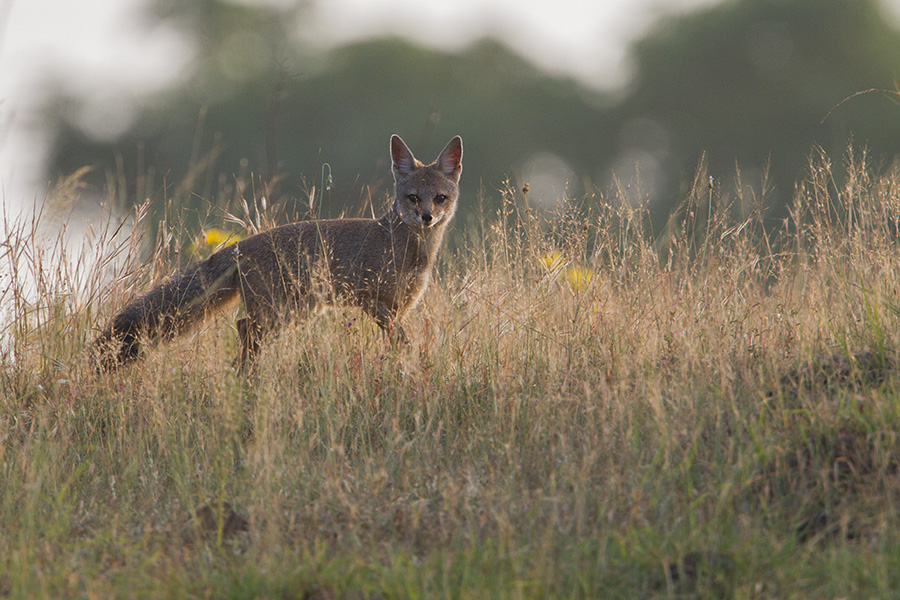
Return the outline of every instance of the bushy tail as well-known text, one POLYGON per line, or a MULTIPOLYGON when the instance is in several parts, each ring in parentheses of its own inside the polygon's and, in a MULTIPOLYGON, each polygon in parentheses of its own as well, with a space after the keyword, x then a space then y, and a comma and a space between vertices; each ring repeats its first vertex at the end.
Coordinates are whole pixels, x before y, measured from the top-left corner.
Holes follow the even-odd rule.
POLYGON ((99 358, 101 368, 108 370, 135 360, 140 356, 143 342, 161 338, 170 339, 207 317, 212 311, 236 298, 239 292, 238 259, 231 247, 216 253, 206 260, 193 263, 144 295, 130 302, 115 315, 108 326, 97 338, 94 346, 99 358))

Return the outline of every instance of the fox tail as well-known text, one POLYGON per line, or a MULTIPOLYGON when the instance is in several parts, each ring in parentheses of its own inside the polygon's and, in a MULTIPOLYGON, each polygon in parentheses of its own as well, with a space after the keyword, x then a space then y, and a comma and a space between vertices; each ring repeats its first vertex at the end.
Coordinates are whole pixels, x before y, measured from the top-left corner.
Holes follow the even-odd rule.
POLYGON ((93 345, 102 370, 111 370, 140 358, 143 343, 161 338, 170 339, 203 321, 208 315, 237 298, 240 290, 238 260, 237 254, 229 248, 213 254, 209 259, 192 263, 158 286, 129 303, 119 311, 96 339, 93 345))

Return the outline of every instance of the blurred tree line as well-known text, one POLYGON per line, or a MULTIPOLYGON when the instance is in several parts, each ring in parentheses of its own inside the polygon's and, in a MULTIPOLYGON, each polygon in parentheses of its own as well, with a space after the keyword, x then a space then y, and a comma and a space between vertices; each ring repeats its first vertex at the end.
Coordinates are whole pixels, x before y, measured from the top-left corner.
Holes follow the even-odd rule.
POLYGON ((488 204, 508 177, 517 187, 533 178, 557 177, 557 188, 532 192, 577 197, 585 193, 605 193, 614 182, 633 188, 634 198, 660 215, 658 222, 686 195, 700 160, 723 185, 740 169, 744 183, 758 184, 768 172, 767 206, 774 223, 817 146, 839 159, 851 138, 887 167, 900 150, 900 108, 896 105, 895 78, 900 71, 900 38, 875 0, 738 0, 663 21, 632 49, 637 71, 628 90, 603 96, 572 80, 546 75, 496 41, 484 40, 455 55, 422 48, 396 38, 359 42, 322 54, 309 49, 295 33, 307 7, 277 8, 215 0, 158 0, 152 18, 178 22, 199 44, 194 70, 181 87, 140 102, 135 123, 112 139, 78 125, 78 99, 59 97, 47 113, 59 132, 49 168, 53 177, 95 164, 89 182, 99 187, 112 183, 125 206, 149 198, 179 202, 204 213, 210 204, 227 205, 249 185, 264 187, 271 202, 296 203, 290 216, 301 216, 312 185, 321 191, 328 174, 333 176, 324 198, 323 217, 381 210, 390 184, 388 141, 392 132, 403 136, 420 159, 430 161, 453 134, 464 136, 463 215, 482 189, 488 204), (889 92, 851 95, 874 88, 889 92))

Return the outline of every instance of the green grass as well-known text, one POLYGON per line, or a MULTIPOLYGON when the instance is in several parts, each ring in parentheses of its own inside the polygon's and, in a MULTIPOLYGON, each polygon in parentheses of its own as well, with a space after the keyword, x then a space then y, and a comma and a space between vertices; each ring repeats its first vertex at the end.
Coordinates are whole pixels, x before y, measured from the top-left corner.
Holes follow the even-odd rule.
POLYGON ((496 215, 463 206, 456 226, 466 241, 445 252, 434 284, 407 326, 411 347, 392 350, 369 320, 351 310, 290 327, 262 351, 259 371, 246 380, 230 368, 238 343, 228 314, 116 373, 98 375, 84 349, 100 325, 131 295, 174 266, 160 255, 141 262, 138 238, 100 225, 83 255, 41 245, 37 226, 8 222, 2 303, 11 313, 0 350, 0 597, 107 598, 751 598, 884 597, 900 587, 900 380, 898 376, 900 172, 875 176, 858 160, 848 160, 841 186, 825 157, 813 162, 788 219, 775 230, 764 228, 760 211, 736 216, 734 207, 761 204, 748 187, 709 190, 704 173, 661 236, 649 236, 645 210, 632 206, 626 189, 589 199, 558 218, 535 217, 519 192, 503 190, 496 215))

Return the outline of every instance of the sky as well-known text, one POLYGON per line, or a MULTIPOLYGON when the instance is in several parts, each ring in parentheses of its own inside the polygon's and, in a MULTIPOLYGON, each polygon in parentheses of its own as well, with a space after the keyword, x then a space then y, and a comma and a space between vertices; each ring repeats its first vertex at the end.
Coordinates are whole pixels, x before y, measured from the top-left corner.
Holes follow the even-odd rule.
MULTIPOLYGON (((186 77, 193 49, 190 39, 171 25, 149 26, 141 13, 150 0, 0 0, 0 200, 6 206, 29 205, 42 197, 49 183, 40 181, 41 167, 52 139, 39 120, 49 81, 72 95, 89 100, 79 117, 85 124, 102 123, 110 135, 127 128, 133 117, 133 99, 166 88, 186 77)), ((720 0, 412 0, 317 0, 298 34, 322 48, 388 33, 403 36, 425 45, 452 51, 488 34, 499 38, 537 65, 553 73, 571 76, 598 90, 611 91, 627 84, 631 73, 628 57, 629 44, 643 36, 661 16, 711 5, 720 0)), ((900 22, 900 0, 884 0, 900 22)), ((292 0, 242 0, 276 5, 292 0)))

